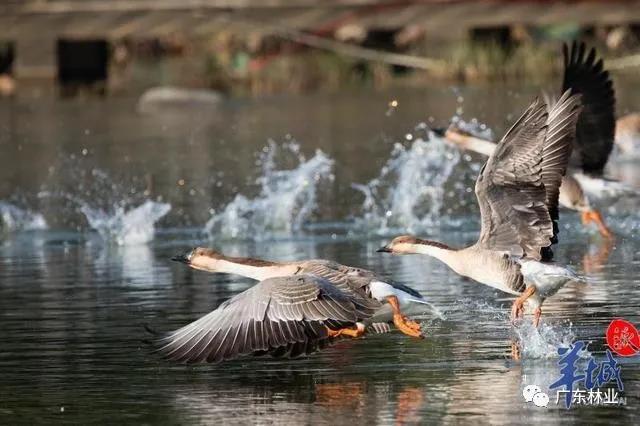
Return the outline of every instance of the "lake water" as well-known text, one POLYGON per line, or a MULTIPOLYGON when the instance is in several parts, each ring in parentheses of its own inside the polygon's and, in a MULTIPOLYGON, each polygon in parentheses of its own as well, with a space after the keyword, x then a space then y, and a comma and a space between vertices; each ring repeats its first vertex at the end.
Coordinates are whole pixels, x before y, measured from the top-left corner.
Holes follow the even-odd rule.
MULTIPOLYGON (((3 221, 0 250, 0 421, 5 424, 58 422, 81 423, 271 424, 566 423, 634 423, 640 408, 640 359, 636 356, 620 361, 626 406, 559 408, 552 391, 550 407, 540 408, 523 400, 522 388, 533 383, 544 389, 560 376, 557 349, 578 340, 586 341, 595 360, 604 360, 606 327, 617 316, 640 325, 640 253, 638 201, 631 198, 602 206, 617 237, 614 243, 602 240, 593 229, 583 229, 576 214, 564 211, 556 259, 588 277, 587 284, 571 283, 545 303, 541 329, 535 330, 526 322, 512 328, 508 320, 511 297, 459 277, 437 261, 428 257, 383 255, 374 251, 396 233, 413 232, 459 246, 474 242, 480 226, 472 186, 481 158, 457 152, 429 134, 424 124, 445 125, 458 109, 467 122, 476 116, 499 136, 537 91, 494 86, 469 88, 428 88, 227 101, 210 109, 172 111, 147 117, 136 113, 135 98, 61 100, 25 97, 0 101, 0 211, 3 221), (281 260, 324 258, 367 268, 416 288, 443 312, 443 317, 423 316, 426 340, 414 340, 396 332, 343 342, 304 360, 247 358, 219 365, 177 366, 156 357, 145 343, 145 324, 162 331, 177 328, 212 310, 224 300, 253 285, 249 279, 192 271, 168 259, 195 245, 209 245, 229 254, 281 260), (512 339, 524 346, 522 362, 509 357, 512 339)), ((640 107, 637 91, 619 89, 619 112, 640 107)), ((637 163, 623 162, 609 174, 624 174, 637 186, 637 163)))

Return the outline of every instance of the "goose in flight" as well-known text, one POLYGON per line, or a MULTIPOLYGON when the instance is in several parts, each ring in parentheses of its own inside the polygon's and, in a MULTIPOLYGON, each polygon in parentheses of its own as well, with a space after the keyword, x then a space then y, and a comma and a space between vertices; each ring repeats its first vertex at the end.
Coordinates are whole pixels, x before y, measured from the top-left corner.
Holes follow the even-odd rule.
MULTIPOLYGON (((593 207, 589 198, 615 198, 635 191, 623 183, 603 177, 604 169, 614 144, 615 112, 615 95, 608 71, 604 70, 602 60, 596 60, 596 51, 592 48, 587 55, 585 43, 573 43, 570 50, 565 44, 563 49, 564 63, 563 91, 571 90, 573 94, 580 94, 583 108, 577 122, 573 150, 569 165, 569 170, 562 180, 559 197, 560 206, 580 212, 583 224, 595 223, 601 235, 608 238, 613 236, 599 211, 593 207)), ((454 128, 450 128, 443 132, 446 139, 460 147, 488 156, 496 149, 494 143, 461 132, 454 128)))
MULTIPOLYGON (((198 270, 239 275, 257 280, 258 284, 226 302, 206 316, 168 335, 159 341, 160 351, 169 359, 186 362, 197 362, 202 361, 217 362, 247 353, 254 353, 293 357, 310 353, 323 347, 337 337, 361 337, 367 330, 375 333, 389 331, 388 322, 392 321, 401 332, 413 337, 423 338, 420 324, 406 318, 405 313, 414 311, 416 305, 428 305, 427 301, 416 291, 406 286, 379 278, 373 272, 343 265, 327 260, 310 260, 281 263, 257 259, 226 256, 210 248, 197 248, 172 258, 198 270), (269 316, 272 311, 268 310, 261 311, 257 314, 245 305, 273 306, 278 309, 274 303, 283 301, 279 293, 285 285, 287 292, 295 292, 295 277, 303 277, 306 285, 316 285, 323 295, 327 287, 331 287, 331 300, 324 300, 325 313, 335 313, 337 309, 353 305, 353 309, 349 311, 350 322, 345 320, 344 312, 339 316, 310 316, 302 311, 292 317, 282 317, 277 311, 273 318, 269 316), (248 327, 251 317, 256 322, 251 330, 265 326, 268 331, 278 334, 265 342, 260 341, 259 350, 252 343, 245 350, 233 351, 228 339, 235 338, 233 334, 227 336, 227 331, 250 332, 244 329, 237 330, 240 326, 248 327), (302 330, 292 342, 284 325, 277 329, 271 322, 276 321, 288 321, 287 326, 302 330), (245 318, 240 314, 223 313, 232 307, 239 312, 254 312, 245 318), (342 299, 348 300, 348 305, 342 304, 342 299)), ((304 303, 318 304, 318 299, 301 299, 301 305, 282 308, 285 313, 305 308, 304 303)), ((299 302, 287 302, 292 306, 299 302)))
POLYGON ((157 351, 170 360, 184 363, 219 362, 236 358, 243 355, 270 355, 278 357, 296 357, 312 353, 326 346, 338 336, 358 336, 364 329, 363 321, 375 313, 375 305, 341 291, 327 280, 313 275, 298 275, 268 278, 221 304, 217 309, 189 324, 156 340, 157 351))
POLYGON ((475 191, 481 214, 481 230, 479 239, 474 245, 461 249, 454 249, 445 244, 409 236, 399 236, 378 251, 402 254, 424 254, 437 258, 461 275, 519 297, 513 302, 512 315, 513 320, 522 314, 525 301, 534 306, 534 324, 538 325, 543 301, 567 282, 579 278, 567 268, 540 261, 550 261, 553 255, 551 245, 557 241, 558 199, 560 185, 568 163, 580 109, 580 95, 572 95, 568 89, 552 107, 537 99, 528 108, 496 146, 481 170, 476 182, 475 191))

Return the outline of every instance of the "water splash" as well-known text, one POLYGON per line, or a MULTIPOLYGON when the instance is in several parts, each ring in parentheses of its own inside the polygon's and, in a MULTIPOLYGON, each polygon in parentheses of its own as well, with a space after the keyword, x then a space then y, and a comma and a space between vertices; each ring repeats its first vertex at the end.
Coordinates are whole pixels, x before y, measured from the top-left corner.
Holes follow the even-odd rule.
MULTIPOLYGON (((126 184, 124 179, 115 180, 107 173, 97 168, 87 167, 86 158, 73 155, 63 161, 63 167, 50 168, 50 178, 39 193, 37 197, 58 200, 68 203, 63 208, 70 207, 72 213, 78 212, 84 216, 88 225, 100 235, 104 241, 122 245, 132 245, 148 243, 154 238, 156 222, 166 215, 171 209, 171 205, 163 202, 149 200, 150 190, 140 188, 142 183, 133 179, 130 184, 126 184)), ((81 227, 72 218, 76 215, 68 214, 61 225, 81 227)))
POLYGON ((47 229, 47 224, 44 218, 41 214, 30 211, 30 210, 21 208, 7 202, 0 201, 0 235, 16 232, 47 229))
POLYGON ((292 142, 279 146, 271 140, 268 145, 260 155, 258 163, 261 167, 261 173, 254 183, 259 189, 259 194, 252 199, 240 193, 218 213, 214 214, 205 226, 205 231, 212 237, 262 239, 265 235, 282 234, 289 234, 300 231, 316 210, 319 184, 334 177, 332 173, 333 160, 319 150, 308 161, 300 152, 298 143, 292 142), (291 169, 278 169, 277 163, 283 160, 282 156, 293 158, 295 167, 291 169))
MULTIPOLYGON (((558 358, 558 348, 569 348, 576 337, 571 324, 566 325, 542 323, 537 329, 527 317, 514 327, 514 331, 518 341, 523 359, 549 359, 558 358)), ((591 355, 585 351, 584 357, 591 355)))
POLYGON ((107 212, 101 209, 92 208, 84 202, 79 209, 85 216, 92 229, 96 230, 105 241, 112 241, 119 245, 131 245, 144 244, 153 240, 155 232, 155 223, 167 214, 172 209, 170 204, 147 200, 139 206, 127 210, 121 206, 115 207, 113 211, 107 212))
POLYGON ((454 115, 451 120, 451 125, 456 128, 473 136, 479 138, 486 140, 493 141, 495 136, 491 128, 485 124, 474 118, 469 121, 465 121, 460 115, 454 115))
MULTIPOLYGON (((395 144, 389 159, 381 170, 380 175, 366 184, 352 184, 353 188, 362 192, 365 197, 362 207, 364 214, 357 222, 359 227, 373 229, 382 234, 386 234, 395 229, 404 229, 413 232, 440 224, 440 216, 444 211, 445 199, 447 195, 445 185, 460 160, 460 154, 458 150, 450 146, 442 139, 429 132, 425 138, 416 138, 409 147, 399 143, 395 144)), ((449 195, 458 200, 465 189, 463 182, 458 181, 449 195)))
POLYGON ((58 193, 43 191, 37 195, 41 198, 59 198, 68 200, 76 205, 78 211, 84 215, 90 227, 94 230, 107 242, 113 242, 119 245, 134 245, 148 243, 154 239, 155 231, 155 224, 171 210, 171 204, 147 200, 136 206, 132 206, 129 202, 124 201, 116 202, 108 209, 97 207, 76 196, 65 193, 58 193))

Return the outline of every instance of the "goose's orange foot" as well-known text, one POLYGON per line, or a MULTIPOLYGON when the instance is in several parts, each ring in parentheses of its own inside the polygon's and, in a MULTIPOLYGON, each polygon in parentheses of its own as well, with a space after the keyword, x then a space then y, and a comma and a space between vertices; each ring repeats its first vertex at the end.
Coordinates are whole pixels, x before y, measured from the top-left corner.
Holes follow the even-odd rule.
POLYGON ((345 328, 337 330, 329 329, 331 328, 326 327, 327 331, 328 337, 333 338, 340 336, 347 336, 355 338, 362 336, 365 332, 365 328, 363 324, 357 323, 355 328, 345 328))
POLYGON ((393 315, 393 320, 394 324, 401 332, 412 337, 425 338, 421 331, 421 327, 419 323, 410 320, 405 317, 401 312, 399 302, 396 296, 388 296, 387 301, 390 305, 392 309, 393 315))
POLYGON ((540 307, 537 307, 534 312, 534 316, 533 323, 536 328, 538 328, 540 319, 542 312, 540 307))
POLYGON ((581 216, 582 222, 585 226, 592 222, 595 222, 601 235, 606 238, 611 238, 613 235, 607 226, 600 212, 596 210, 583 211, 581 216))
POLYGON ((408 318, 403 316, 404 324, 410 328, 420 331, 421 330, 421 326, 420 323, 417 322, 409 319, 408 318))
POLYGON ((406 318, 400 314, 393 314, 393 321, 396 327, 403 333, 410 336, 420 338, 426 337, 422 334, 420 325, 412 321, 407 320, 406 318))
POLYGON ((522 316, 523 312, 523 308, 524 302, 519 299, 516 299, 513 304, 512 306, 511 313, 511 321, 514 322, 520 317, 522 316))
POLYGON ((511 313, 511 321, 514 322, 518 317, 522 316, 524 309, 524 304, 526 300, 534 294, 536 290, 534 286, 529 286, 513 303, 511 313))

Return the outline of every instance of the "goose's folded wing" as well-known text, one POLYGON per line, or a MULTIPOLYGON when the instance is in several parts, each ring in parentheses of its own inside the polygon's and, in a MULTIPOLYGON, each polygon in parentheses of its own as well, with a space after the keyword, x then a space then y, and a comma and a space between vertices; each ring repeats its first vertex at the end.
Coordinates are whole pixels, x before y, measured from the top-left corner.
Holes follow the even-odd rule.
POLYGON ((565 93, 548 114, 544 103, 536 99, 505 135, 485 164, 476 182, 475 190, 481 210, 482 224, 478 246, 504 252, 517 256, 524 256, 540 260, 540 248, 549 246, 555 234, 553 220, 549 210, 557 209, 558 190, 570 154, 572 133, 566 130, 574 127, 579 109, 579 97, 565 93))
POLYGON ((357 309, 349 296, 337 289, 327 281, 314 276, 292 276, 267 279, 223 303, 214 311, 158 340, 158 351, 167 358, 175 361, 188 363, 205 362, 218 362, 242 355, 264 352, 269 353, 276 351, 280 348, 284 350, 308 352, 322 346, 317 340, 327 340, 326 326, 333 328, 349 327, 361 319, 362 312, 357 309))
POLYGON ((601 174, 605 166, 614 143, 615 129, 615 93, 608 71, 604 70, 602 59, 596 60, 596 53, 593 47, 587 54, 585 44, 573 42, 570 49, 565 45, 563 49, 564 57, 564 74, 562 91, 571 90, 573 94, 581 94, 583 109, 577 121, 577 130, 571 164, 591 174, 601 174))
POLYGON ((368 297, 364 289, 376 277, 372 272, 362 269, 343 265, 335 262, 323 260, 311 260, 304 262, 300 270, 300 273, 318 276, 327 280, 340 290, 354 297, 354 302, 357 306, 367 310, 377 310, 382 306, 380 302, 368 297))

